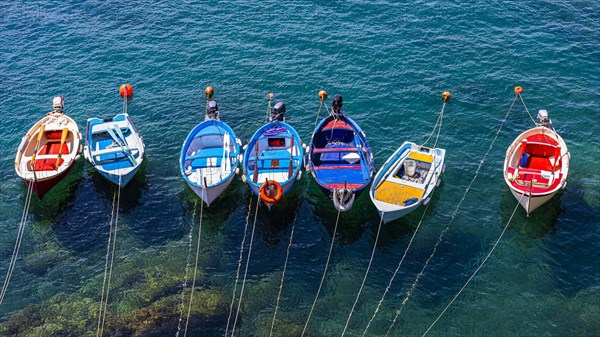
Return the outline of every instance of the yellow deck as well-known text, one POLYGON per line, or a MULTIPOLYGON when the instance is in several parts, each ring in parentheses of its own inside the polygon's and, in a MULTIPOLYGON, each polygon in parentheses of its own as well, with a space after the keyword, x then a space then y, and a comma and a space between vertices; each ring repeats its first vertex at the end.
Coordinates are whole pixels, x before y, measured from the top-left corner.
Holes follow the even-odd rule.
POLYGON ((388 181, 384 181, 375 191, 375 199, 384 202, 400 206, 404 206, 404 201, 412 198, 416 198, 420 200, 424 192, 424 190, 417 188, 398 183, 388 181))
POLYGON ((408 158, 424 162, 429 163, 431 163, 433 160, 433 156, 424 153, 411 151, 408 157, 408 158))

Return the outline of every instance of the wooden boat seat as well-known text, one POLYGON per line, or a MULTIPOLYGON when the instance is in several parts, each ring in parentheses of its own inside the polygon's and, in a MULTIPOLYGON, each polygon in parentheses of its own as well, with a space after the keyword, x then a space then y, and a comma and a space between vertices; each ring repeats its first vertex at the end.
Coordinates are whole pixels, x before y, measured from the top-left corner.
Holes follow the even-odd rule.
POLYGON ((361 166, 359 165, 321 165, 317 166, 314 166, 314 170, 316 171, 321 170, 326 170, 337 169, 335 170, 342 169, 351 169, 356 170, 361 169, 361 166))
POLYGON ((93 125, 91 128, 91 135, 95 135, 108 132, 107 129, 112 129, 115 124, 120 128, 124 135, 125 134, 130 131, 129 130, 129 123, 126 121, 113 121, 111 122, 104 123, 93 125))
POLYGON ((433 162, 433 156, 431 155, 420 152, 417 152, 411 151, 409 154, 408 158, 411 159, 423 162, 429 163, 433 162))
POLYGON ((375 194, 375 199, 384 202, 401 206, 409 206, 408 202, 412 204, 419 201, 423 197, 424 190, 410 186, 389 181, 386 180, 376 189, 375 194))
POLYGON ((315 148, 313 149, 313 153, 322 153, 341 152, 358 152, 358 148, 354 147, 352 148, 315 148))
MULTIPOLYGON (((213 147, 209 148, 204 148, 198 151, 196 154, 188 156, 185 159, 186 161, 190 160, 199 159, 203 159, 216 157, 221 158, 223 155, 223 147, 213 147)), ((231 156, 235 154, 230 153, 230 157, 231 156)))
MULTIPOLYGON (((114 146, 116 147, 107 148, 100 150, 92 150, 91 152, 92 156, 100 156, 110 154, 120 153, 124 152, 122 148, 119 146, 114 146)), ((139 150, 138 148, 130 147, 129 149, 131 150, 132 154, 138 151, 139 150)))
POLYGON ((360 188, 364 186, 364 184, 352 183, 347 183, 344 185, 344 183, 326 183, 328 184, 323 184, 327 187, 333 189, 337 189, 346 187, 347 188, 352 189, 356 189, 360 188))

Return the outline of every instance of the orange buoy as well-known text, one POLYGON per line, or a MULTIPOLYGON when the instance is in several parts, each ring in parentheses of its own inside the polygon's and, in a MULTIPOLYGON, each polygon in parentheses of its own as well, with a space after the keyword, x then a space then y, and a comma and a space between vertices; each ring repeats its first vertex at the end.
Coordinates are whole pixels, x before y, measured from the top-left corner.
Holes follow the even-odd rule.
POLYGON ((281 186, 277 181, 271 180, 266 180, 261 186, 259 191, 259 195, 261 200, 269 204, 273 204, 277 202, 281 199, 282 195, 282 190, 281 186))
POLYGON ((521 86, 516 86, 514 89, 515 94, 519 95, 520 94, 524 91, 523 90, 521 86))
POLYGON ((450 92, 446 91, 442 93, 442 97, 444 102, 445 102, 451 98, 451 96, 450 92))
POLYGON ((322 100, 323 100, 327 98, 327 94, 325 90, 321 90, 320 92, 319 90, 318 97, 322 100))
POLYGON ((124 84, 120 86, 119 91, 121 96, 123 97, 130 98, 133 94, 133 89, 131 85, 129 84, 124 84))
POLYGON ((212 87, 208 86, 207 86, 204 91, 207 97, 210 98, 211 98, 214 93, 214 89, 212 87))

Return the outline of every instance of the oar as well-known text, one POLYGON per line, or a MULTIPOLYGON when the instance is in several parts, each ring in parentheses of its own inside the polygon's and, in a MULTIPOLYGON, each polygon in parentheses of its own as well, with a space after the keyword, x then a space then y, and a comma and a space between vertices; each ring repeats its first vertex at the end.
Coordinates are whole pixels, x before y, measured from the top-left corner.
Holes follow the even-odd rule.
POLYGON ((135 158, 131 155, 131 151, 127 146, 127 145, 120 141, 117 137, 115 133, 111 128, 107 128, 106 130, 116 143, 120 146, 122 151, 127 155, 127 157, 131 163, 135 166, 136 162, 135 158))
POLYGON ((134 163, 136 162, 135 158, 133 156, 132 152, 128 146, 126 140, 126 139, 120 128, 116 123, 115 125, 114 123, 113 128, 117 133, 122 141, 124 146, 125 146, 128 151, 127 154, 130 156, 134 163))
POLYGON ((30 165, 34 168, 34 164, 35 158, 39 149, 40 143, 45 130, 45 125, 42 125, 39 130, 36 144, 35 148, 30 161, 30 165))
POLYGON ((357 147, 357 151, 360 157, 361 165, 361 169, 363 174, 363 178, 367 181, 369 174, 365 171, 365 167, 368 165, 365 157, 364 156, 362 145, 360 141, 360 139, 356 133, 355 131, 354 133, 354 139, 357 147))
POLYGON ((256 184, 258 180, 258 140, 256 140, 255 145, 255 164, 253 174, 253 180, 256 184))
POLYGON ((293 159, 294 141, 294 136, 293 133, 291 138, 290 153, 290 161, 288 171, 288 179, 292 177, 293 165, 293 159))
POLYGON ((62 149, 67 137, 68 133, 68 128, 63 128, 62 132, 60 145, 59 150, 59 151, 55 165, 55 170, 58 170, 59 161, 60 161, 62 154, 62 149))
POLYGON ((223 142, 223 154, 221 166, 221 172, 224 172, 227 168, 227 166, 229 158, 230 152, 229 154, 230 140, 229 133, 226 132, 224 135, 223 142))

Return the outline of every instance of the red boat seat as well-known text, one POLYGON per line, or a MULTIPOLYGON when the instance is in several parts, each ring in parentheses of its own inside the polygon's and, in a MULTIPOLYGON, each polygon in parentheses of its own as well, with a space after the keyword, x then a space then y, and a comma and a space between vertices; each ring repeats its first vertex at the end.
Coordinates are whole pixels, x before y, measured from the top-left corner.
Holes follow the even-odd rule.
POLYGON ((35 171, 53 171, 55 170, 62 165, 64 161, 61 157, 58 161, 58 165, 56 166, 57 159, 43 159, 35 160, 35 164, 34 167, 35 171))
POLYGON ((38 151, 38 155, 55 155, 62 154, 69 154, 68 144, 64 143, 62 144, 62 148, 60 143, 47 143, 38 151))
MULTIPOLYGON (((58 154, 69 154, 69 149, 66 143, 61 144, 59 143, 53 142, 45 144, 39 151, 37 155, 56 155, 56 158, 49 158, 39 159, 35 160, 34 167, 35 171, 49 171, 56 170, 64 161, 62 157, 58 161, 58 167, 56 165, 58 154)), ((60 137, 60 131, 59 133, 59 139, 60 137)))
POLYGON ((54 131, 49 131, 45 132, 46 138, 49 139, 56 140, 60 140, 62 136, 62 130, 52 130, 54 131))

